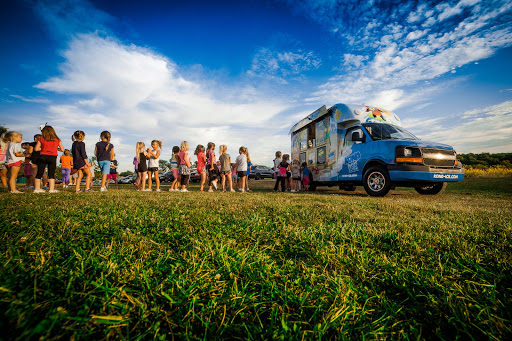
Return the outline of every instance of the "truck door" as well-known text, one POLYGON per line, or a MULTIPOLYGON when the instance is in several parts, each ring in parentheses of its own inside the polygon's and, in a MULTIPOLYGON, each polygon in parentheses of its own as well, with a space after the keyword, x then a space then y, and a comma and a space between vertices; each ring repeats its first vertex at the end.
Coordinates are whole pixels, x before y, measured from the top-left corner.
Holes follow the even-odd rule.
POLYGON ((338 180, 343 181, 353 181, 362 179, 362 172, 364 164, 364 147, 365 135, 362 127, 358 126, 347 129, 341 150, 341 169, 338 180))

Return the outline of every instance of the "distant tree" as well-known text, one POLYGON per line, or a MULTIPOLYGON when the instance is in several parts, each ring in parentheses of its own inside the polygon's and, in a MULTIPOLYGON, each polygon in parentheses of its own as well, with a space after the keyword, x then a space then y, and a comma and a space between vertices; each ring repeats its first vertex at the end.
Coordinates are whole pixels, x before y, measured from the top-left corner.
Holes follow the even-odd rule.
POLYGON ((161 172, 165 172, 170 170, 171 168, 171 163, 165 160, 159 160, 159 168, 161 172))
POLYGON ((134 174, 134 172, 128 171, 123 171, 125 172, 122 172, 118 175, 122 177, 123 177, 134 174))
POLYGON ((8 131, 8 128, 2 125, 0 125, 0 135, 8 131))

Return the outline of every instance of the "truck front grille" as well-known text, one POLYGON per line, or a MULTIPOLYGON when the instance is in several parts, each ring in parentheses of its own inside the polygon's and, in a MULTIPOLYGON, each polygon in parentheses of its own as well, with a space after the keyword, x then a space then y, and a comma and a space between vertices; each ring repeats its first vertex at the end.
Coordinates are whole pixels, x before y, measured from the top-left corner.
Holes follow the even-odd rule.
POLYGON ((426 165, 436 167, 454 167, 455 165, 455 160, 436 159, 424 158, 423 159, 423 163, 426 165))
POLYGON ((449 168, 454 168, 456 161, 456 153, 454 150, 450 150, 434 148, 421 148, 422 157, 423 159, 423 163, 428 166, 434 167, 449 168))

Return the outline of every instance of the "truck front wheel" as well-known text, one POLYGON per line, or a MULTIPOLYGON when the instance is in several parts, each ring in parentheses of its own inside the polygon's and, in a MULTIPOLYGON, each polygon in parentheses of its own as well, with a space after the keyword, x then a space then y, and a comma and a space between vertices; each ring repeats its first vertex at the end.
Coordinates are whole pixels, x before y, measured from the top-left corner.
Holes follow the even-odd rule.
POLYGON ((390 178, 388 172, 384 168, 376 166, 377 167, 371 167, 364 173, 363 180, 363 185, 365 190, 370 196, 381 197, 386 196, 389 192, 392 186, 390 178))
POLYGON ((445 182, 441 182, 443 183, 438 183, 430 185, 416 186, 414 187, 416 191, 420 194, 425 195, 435 195, 440 193, 445 190, 447 183, 445 182))

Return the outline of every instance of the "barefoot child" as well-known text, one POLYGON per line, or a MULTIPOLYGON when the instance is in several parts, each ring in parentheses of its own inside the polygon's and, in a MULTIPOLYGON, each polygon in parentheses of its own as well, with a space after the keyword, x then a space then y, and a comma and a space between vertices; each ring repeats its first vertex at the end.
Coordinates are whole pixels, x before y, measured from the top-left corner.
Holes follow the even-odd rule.
POLYGON ((187 141, 183 141, 180 146, 179 159, 179 169, 178 169, 180 177, 181 188, 181 192, 188 192, 187 186, 189 185, 190 171, 191 164, 190 162, 190 158, 188 154, 189 148, 189 144, 187 141))
POLYGON ((179 191, 179 187, 180 185, 179 180, 178 165, 180 148, 177 146, 173 146, 172 151, 171 165, 171 169, 173 176, 174 179, 170 189, 168 190, 172 192, 179 191))
POLYGON ((206 162, 205 149, 203 145, 197 145, 196 149, 194 153, 197 157, 198 160, 197 165, 197 170, 198 174, 200 177, 200 191, 202 192, 204 189, 204 185, 206 181, 206 162))
POLYGON ((81 191, 80 188, 81 182, 83 175, 83 171, 86 174, 85 189, 86 192, 92 192, 92 189, 90 187, 92 176, 90 168, 92 168, 92 164, 88 162, 88 157, 86 153, 85 144, 83 141, 85 137, 85 132, 78 130, 74 132, 71 138, 73 142, 71 151, 73 158, 73 169, 77 170, 78 177, 75 180, 75 190, 77 193, 81 191))
POLYGON ((144 142, 137 142, 136 145, 136 152, 138 164, 138 172, 141 184, 140 188, 141 188, 142 191, 148 191, 145 189, 146 181, 146 177, 148 169, 147 166, 147 160, 149 155, 146 150, 144 142))
POLYGON ((237 175, 239 179, 238 182, 238 186, 237 186, 241 192, 245 192, 247 177, 247 160, 246 149, 243 145, 239 149, 239 155, 236 159, 237 175))
POLYGON ((223 192, 226 192, 225 185, 226 178, 228 179, 229 183, 230 190, 231 192, 235 192, 233 188, 231 173, 231 169, 230 165, 231 163, 231 159, 229 154, 227 154, 227 146, 222 144, 219 148, 220 157, 219 158, 221 164, 221 168, 220 172, 222 179, 222 186, 223 192))
POLYGON ((23 193, 16 189, 16 179, 21 166, 24 160, 25 156, 21 147, 22 137, 21 133, 13 131, 9 131, 4 136, 4 142, 9 144, 8 145, 5 158, 5 163, 10 173, 9 180, 9 185, 10 193, 23 193))
POLYGON ((162 145, 162 141, 156 140, 152 140, 151 145, 152 149, 148 148, 147 152, 149 156, 148 175, 148 188, 150 192, 152 189, 152 178, 154 174, 156 186, 156 192, 160 192, 159 166, 159 159, 161 152, 162 145))

